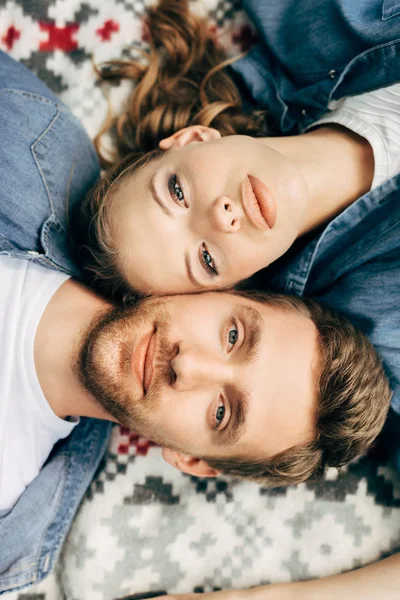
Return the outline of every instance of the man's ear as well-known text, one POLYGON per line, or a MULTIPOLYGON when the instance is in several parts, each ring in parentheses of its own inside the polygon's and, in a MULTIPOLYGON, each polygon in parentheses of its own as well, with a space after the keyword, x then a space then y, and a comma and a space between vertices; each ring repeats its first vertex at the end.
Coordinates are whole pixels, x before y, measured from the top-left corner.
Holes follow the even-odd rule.
POLYGON ((205 461, 168 448, 162 448, 163 459, 171 465, 185 473, 199 477, 216 477, 221 472, 213 468, 205 461))
POLYGON ((172 148, 176 148, 183 147, 191 143, 196 142, 209 141, 221 138, 221 133, 217 130, 209 127, 198 125, 194 125, 179 130, 169 137, 160 141, 159 145, 160 149, 165 150, 172 148))

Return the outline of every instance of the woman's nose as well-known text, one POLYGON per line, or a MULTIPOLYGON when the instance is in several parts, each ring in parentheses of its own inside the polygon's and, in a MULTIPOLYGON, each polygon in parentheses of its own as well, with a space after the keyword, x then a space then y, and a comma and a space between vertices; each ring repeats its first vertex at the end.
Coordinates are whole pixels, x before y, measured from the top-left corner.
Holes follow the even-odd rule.
POLYGON ((178 343, 178 351, 171 363, 171 368, 174 373, 174 388, 179 391, 188 391, 202 387, 207 387, 222 381, 229 375, 226 371, 228 370, 227 365, 216 356, 208 351, 188 342, 182 341, 178 343))
POLYGON ((241 225, 241 218, 240 211, 236 204, 227 196, 220 196, 211 204, 211 212, 213 224, 219 231, 226 232, 235 232, 239 230, 241 225))

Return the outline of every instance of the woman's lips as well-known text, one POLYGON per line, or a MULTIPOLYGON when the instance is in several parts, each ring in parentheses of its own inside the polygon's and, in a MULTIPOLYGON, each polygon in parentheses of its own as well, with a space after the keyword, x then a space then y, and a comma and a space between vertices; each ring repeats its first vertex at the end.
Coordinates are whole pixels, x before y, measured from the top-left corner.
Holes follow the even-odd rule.
POLYGON ((148 388, 147 382, 151 380, 152 362, 148 363, 150 346, 155 337, 155 330, 151 330, 149 333, 145 334, 134 349, 132 356, 132 368, 145 395, 148 388))
POLYGON ((245 179, 243 188, 242 201, 245 212, 252 224, 257 228, 263 230, 272 229, 276 220, 276 206, 274 198, 266 186, 258 179, 249 174, 245 179))

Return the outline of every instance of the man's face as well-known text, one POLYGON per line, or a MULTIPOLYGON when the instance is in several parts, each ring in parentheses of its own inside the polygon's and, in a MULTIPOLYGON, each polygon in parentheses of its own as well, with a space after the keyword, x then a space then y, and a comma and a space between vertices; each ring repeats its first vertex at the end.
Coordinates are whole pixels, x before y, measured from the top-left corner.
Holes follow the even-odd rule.
POLYGON ((294 310, 285 309, 228 293, 211 292, 206 294, 144 299, 128 311, 111 313, 110 317, 101 321, 89 332, 81 359, 82 378, 87 388, 117 419, 121 420, 120 406, 129 414, 129 425, 141 434, 160 444, 193 456, 262 458, 273 455, 312 438, 315 420, 316 384, 318 375, 317 332, 311 320, 294 310))

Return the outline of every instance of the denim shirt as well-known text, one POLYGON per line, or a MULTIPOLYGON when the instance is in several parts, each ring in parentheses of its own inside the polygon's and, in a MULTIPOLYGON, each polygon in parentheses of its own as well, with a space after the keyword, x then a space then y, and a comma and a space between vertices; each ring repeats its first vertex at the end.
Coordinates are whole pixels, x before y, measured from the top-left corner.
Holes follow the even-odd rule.
POLYGON ((326 112, 330 101, 351 95, 355 95, 392 84, 400 80, 400 0, 281 0, 273 2, 269 0, 243 0, 243 5, 257 28, 260 40, 245 57, 230 66, 246 99, 260 107, 265 108, 274 128, 285 134, 302 131, 326 112))
MULTIPOLYGON (((92 145, 83 128, 62 103, 27 69, 0 51, 0 253, 36 261, 42 265, 78 276, 79 270, 72 260, 68 237, 68 222, 70 214, 99 175, 99 166, 92 145)), ((71 435, 56 446, 37 478, 30 484, 12 509, 0 512, 0 594, 39 581, 50 572, 61 548, 80 502, 93 477, 107 446, 111 425, 107 422, 88 419, 82 419, 71 435)))

